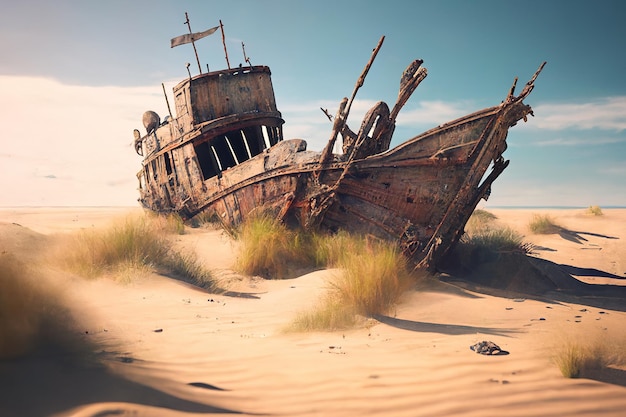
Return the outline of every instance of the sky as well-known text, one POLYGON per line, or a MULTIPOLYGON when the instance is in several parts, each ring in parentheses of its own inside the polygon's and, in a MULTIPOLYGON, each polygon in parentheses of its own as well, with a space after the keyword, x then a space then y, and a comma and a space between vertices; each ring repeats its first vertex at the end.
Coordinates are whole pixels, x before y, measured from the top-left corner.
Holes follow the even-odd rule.
MULTIPOLYGON (((342 98, 350 95, 379 38, 385 36, 384 43, 354 103, 347 123, 356 131, 365 112, 379 100, 394 105, 402 72, 413 59, 422 58, 429 73, 400 113, 392 147, 435 126, 483 108, 499 104, 504 99, 515 77, 519 77, 518 92, 544 60, 547 64, 525 102, 533 107, 535 116, 510 129, 505 157, 512 162, 493 185, 487 207, 514 206, 626 206, 626 24, 626 2, 619 0, 580 1, 432 0, 385 1, 353 0, 219 0, 130 0, 0 0, 0 206, 137 206, 137 174, 142 161, 131 146, 134 128, 144 131, 140 118, 146 109, 167 114, 162 82, 172 103, 172 87, 187 76, 186 62, 193 76, 199 72, 191 44, 170 48, 170 39, 188 32, 184 12, 188 12, 194 33, 222 24, 231 67, 243 63, 242 42, 253 65, 270 66, 277 104, 285 120, 284 137, 306 139, 310 150, 321 150, 330 136, 331 125, 319 107, 334 115, 342 98)), ((195 42, 203 71, 226 68, 221 32, 195 42)))

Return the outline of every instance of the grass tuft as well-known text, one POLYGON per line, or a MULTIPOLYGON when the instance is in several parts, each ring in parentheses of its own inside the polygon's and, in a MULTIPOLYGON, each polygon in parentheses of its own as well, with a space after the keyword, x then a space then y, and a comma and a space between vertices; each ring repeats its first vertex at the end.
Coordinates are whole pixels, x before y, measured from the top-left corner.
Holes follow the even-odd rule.
POLYGON ((360 322, 362 318, 386 314, 395 306, 403 292, 410 288, 416 280, 415 272, 410 268, 406 257, 399 252, 395 246, 379 240, 340 233, 334 236, 316 236, 318 260, 325 259, 329 266, 338 268, 337 272, 329 283, 330 288, 322 302, 310 311, 301 312, 287 329, 291 331, 336 330, 353 327, 360 322))
POLYGON ((128 216, 107 228, 84 230, 76 234, 61 237, 61 243, 54 255, 55 261, 63 267, 85 277, 95 277, 108 274, 130 280, 135 273, 156 270, 171 274, 180 279, 208 289, 214 288, 213 280, 209 271, 203 268, 193 255, 182 254, 173 249, 170 234, 181 232, 180 223, 175 217, 162 217, 149 214, 141 216, 128 216))
POLYGON ((183 254, 176 251, 170 250, 166 256, 158 264, 158 269, 163 269, 165 273, 210 291, 219 291, 218 287, 210 271, 203 267, 198 261, 194 253, 189 253, 183 254))
POLYGON ((165 257, 169 250, 169 246, 166 234, 162 232, 161 225, 152 221, 153 217, 145 216, 128 216, 107 228, 83 230, 75 234, 66 236, 62 243, 61 252, 55 255, 63 267, 86 277, 95 277, 120 268, 140 268, 147 265, 152 265, 165 257))
POLYGON ((338 272, 332 281, 327 295, 314 310, 300 313, 288 329, 301 331, 310 330, 334 330, 354 326, 359 316, 370 317, 387 313, 397 302, 401 294, 414 283, 415 277, 406 257, 399 252, 396 246, 376 239, 351 235, 345 232, 330 234, 307 233, 300 230, 291 230, 273 216, 261 215, 247 221, 237 230, 236 237, 241 243, 236 268, 240 273, 275 278, 284 278, 296 271, 308 268, 321 267, 337 268, 338 272))
POLYGON ((79 340, 78 334, 73 327, 73 320, 64 302, 64 298, 60 287, 54 284, 36 268, 7 253, 1 253, 0 258, 0 360, 23 356, 44 347, 61 347, 67 350, 78 352, 84 343, 79 340))
POLYGON ((235 237, 240 243, 239 255, 234 268, 242 274, 261 276, 267 278, 281 279, 288 278, 297 269, 304 267, 310 267, 315 265, 314 255, 311 250, 312 244, 311 235, 298 231, 291 230, 273 216, 266 214, 260 214, 244 222, 235 232, 235 237))
POLYGON ((562 375, 567 378, 573 378, 586 377, 613 366, 622 366, 626 361, 624 354, 625 342, 617 340, 606 340, 604 335, 590 335, 583 340, 578 340, 574 341, 570 340, 564 342, 554 350, 552 359, 561 372, 562 375))
POLYGON ((598 206, 589 206, 586 211, 586 214, 597 216, 602 216, 603 214, 602 209, 598 206))
POLYGON ((548 215, 544 215, 534 214, 529 224, 529 228, 533 233, 538 234, 557 234, 563 230, 563 228, 557 224, 553 218, 548 215))
POLYGON ((294 332, 317 331, 334 331, 352 328, 359 323, 359 316, 352 306, 346 305, 336 294, 328 293, 321 303, 315 308, 311 310, 298 313, 292 323, 291 322, 285 330, 294 332))
POLYGON ((497 217, 491 213, 484 210, 475 210, 468 220, 465 229, 465 234, 461 237, 460 246, 469 248, 469 252, 476 252, 477 250, 496 253, 507 252, 513 252, 530 253, 533 246, 524 242, 524 236, 511 227, 505 225, 501 225, 496 222, 497 217))
POLYGON ((554 361, 564 377, 569 378, 579 378, 584 368, 589 368, 591 364, 589 362, 590 357, 586 351, 579 345, 575 344, 569 344, 563 347, 554 357, 554 361))
POLYGON ((359 314, 369 317, 387 313, 397 301, 402 293, 413 283, 411 272, 406 258, 400 253, 395 245, 390 245, 386 242, 357 238, 355 251, 346 251, 339 261, 339 267, 344 271, 331 282, 332 290, 337 293, 339 299, 344 303, 353 308, 359 314))
POLYGON ((480 209, 476 209, 472 214, 468 220, 466 224, 465 229, 466 233, 473 234, 480 233, 492 227, 494 222, 497 218, 493 213, 480 209))
POLYGON ((510 227, 506 226, 501 226, 493 228, 486 228, 479 233, 467 234, 463 236, 462 241, 464 244, 475 247, 480 247, 495 252, 514 252, 529 253, 531 250, 531 246, 524 242, 524 236, 510 227))

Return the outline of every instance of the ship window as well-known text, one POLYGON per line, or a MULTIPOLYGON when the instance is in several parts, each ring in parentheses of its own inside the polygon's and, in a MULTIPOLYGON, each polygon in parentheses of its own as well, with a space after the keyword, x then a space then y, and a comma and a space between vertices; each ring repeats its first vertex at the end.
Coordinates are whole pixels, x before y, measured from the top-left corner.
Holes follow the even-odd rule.
POLYGON ((237 164, 234 158, 233 154, 225 136, 219 136, 214 139, 212 143, 214 149, 217 155, 222 170, 225 170, 236 165, 237 164))
POLYGON ((157 173, 158 173, 157 169, 156 160, 154 160, 151 162, 152 174, 154 179, 156 180, 157 178, 157 173))
POLYGON ((266 147, 261 129, 257 125, 252 127, 246 128, 243 132, 251 156, 255 156, 261 153, 266 147))
POLYGON ((267 127, 266 126, 262 126, 262 131, 265 144, 265 148, 267 148, 271 147, 271 142, 267 127))
POLYGON ((210 147, 211 153, 218 167, 219 171, 222 171, 223 169, 218 157, 218 156, 214 148, 212 147, 210 147))
POLYGON ((144 190, 146 188, 145 181, 145 175, 144 171, 141 171, 138 176, 139 184, 139 188, 140 190, 144 190))
POLYGON ((235 152, 231 143, 231 142, 227 136, 224 136, 226 140, 226 143, 231 152, 232 157, 233 156, 236 165, 240 163, 235 152))
POLYGON ((146 182, 146 183, 150 183, 150 177, 149 170, 149 166, 145 166, 143 172, 143 176, 146 182))
POLYGON ((166 171, 171 185, 173 185, 174 180, 177 186, 179 183, 178 177, 176 171, 176 167, 174 163, 173 156, 173 155, 168 152, 164 154, 164 158, 166 171))
POLYGON ((207 142, 204 142, 195 146, 195 150, 202 174, 205 180, 212 177, 216 176, 220 171, 214 156, 210 147, 207 142))
POLYGON ((280 127, 272 127, 262 126, 263 136, 265 141, 266 147, 270 147, 274 145, 279 142, 280 136, 279 131, 280 127))
POLYGON ((168 176, 172 174, 172 168, 170 160, 170 156, 169 153, 165 153, 164 155, 164 159, 165 163, 166 172, 168 176))
POLYGON ((247 151, 248 158, 251 158, 253 155, 250 150, 250 147, 248 143, 248 140, 243 130, 241 130, 240 133, 243 139, 243 143, 245 147, 246 153, 247 151))
POLYGON ((246 160, 250 158, 250 156, 246 146, 244 138, 242 135, 242 131, 239 130, 228 133, 227 140, 234 155, 238 163, 244 162, 246 160))

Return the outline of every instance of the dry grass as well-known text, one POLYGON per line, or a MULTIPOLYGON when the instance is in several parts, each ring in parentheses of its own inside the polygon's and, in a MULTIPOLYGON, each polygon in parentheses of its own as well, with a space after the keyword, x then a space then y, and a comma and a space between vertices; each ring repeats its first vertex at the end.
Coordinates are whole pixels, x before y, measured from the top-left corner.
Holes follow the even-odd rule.
POLYGON ((157 262, 165 257, 170 249, 166 235, 161 229, 161 225, 152 221, 153 216, 129 216, 106 228, 83 230, 77 233, 60 237, 60 246, 54 254, 56 261, 63 267, 85 277, 94 277, 120 269, 131 268, 141 269, 157 262))
POLYGON ((477 209, 472 214, 466 224, 465 229, 466 233, 471 234, 477 234, 489 229, 489 228, 493 227, 494 222, 498 218, 493 214, 485 210, 477 209))
POLYGON ((129 216, 116 222, 108 228, 84 230, 78 233, 60 237, 59 245, 53 253, 55 263, 84 277, 95 277, 107 274, 130 281, 136 275, 155 270, 169 274, 188 282, 212 290, 215 286, 209 272, 202 267, 192 255, 182 254, 173 249, 170 237, 173 233, 180 234, 182 222, 175 217, 163 217, 150 214, 141 216, 129 216))
POLYGON ((358 317, 371 317, 388 312, 397 302, 401 294, 415 282, 415 276, 406 259, 397 249, 396 245, 371 238, 352 236, 344 231, 333 235, 312 233, 289 229, 270 215, 260 215, 242 224, 235 234, 240 243, 236 268, 240 273, 280 279, 294 275, 295 271, 317 267, 336 267, 339 271, 331 282, 327 295, 315 309, 298 315, 290 330, 332 330, 351 327, 359 321, 358 317))
POLYGON ((524 236, 511 227, 499 224, 495 215, 484 210, 476 210, 472 215, 468 221, 465 228, 465 233, 461 239, 461 246, 469 247, 474 252, 476 248, 492 252, 512 252, 529 253, 532 249, 531 245, 524 242, 524 236))
POLYGON ((549 215, 534 214, 529 224, 529 228, 533 233, 538 234, 557 234, 563 230, 561 226, 557 224, 555 220, 549 215))
POLYGON ((314 266, 315 262, 312 246, 311 236, 302 232, 291 230, 274 217, 268 214, 260 214, 244 222, 235 233, 235 237, 240 243, 239 255, 234 267, 238 272, 248 275, 261 276, 266 278, 283 279, 292 276, 296 270, 314 266))
POLYGON ((157 267, 161 272, 212 292, 221 292, 218 286, 210 271, 201 265, 193 253, 188 253, 184 254, 172 250, 158 263, 157 267))
POLYGON ((61 347, 67 350, 75 351, 82 350, 84 343, 79 339, 78 334, 74 329, 73 321, 65 302, 61 287, 53 284, 51 280, 35 267, 20 260, 11 254, 3 253, 0 257, 0 360, 22 356, 47 346, 61 347))
POLYGON ((563 342, 555 349, 552 359, 565 378, 575 378, 584 377, 612 366, 620 366, 626 363, 625 349, 626 345, 625 341, 608 340, 601 334, 586 336, 584 340, 567 340, 563 342))
POLYGON ((357 313, 370 317, 388 312, 395 304, 403 292, 407 290, 414 281, 407 259, 399 252, 395 245, 391 245, 386 242, 356 238, 359 243, 355 246, 360 249, 344 253, 338 263, 343 272, 331 282, 332 291, 336 293, 339 299, 348 305, 353 306, 357 313))
POLYGON ((585 213, 589 215, 600 216, 604 215, 603 214, 602 209, 598 206, 589 206, 586 211, 585 213))
POLYGON ((339 267, 345 262, 345 257, 353 253, 363 253, 366 245, 366 239, 353 236, 344 231, 340 231, 335 234, 313 234, 311 239, 312 243, 312 250, 314 254, 315 262, 318 265, 332 268, 339 267))
POLYGON ((406 258, 392 245, 386 242, 343 234, 333 236, 319 237, 320 252, 328 256, 328 262, 339 270, 330 282, 330 289, 320 304, 310 311, 300 313, 288 329, 292 331, 333 330, 349 328, 360 322, 359 318, 372 317, 388 313, 397 303, 401 295, 415 283, 417 278, 416 274, 409 266, 406 258))
POLYGON ((333 293, 330 291, 318 306, 311 310, 298 313, 292 323, 287 326, 286 331, 296 332, 313 331, 331 331, 342 330, 352 328, 361 321, 359 316, 352 306, 347 305, 333 293))
POLYGON ((530 245, 524 242, 524 236, 510 227, 506 226, 499 226, 492 228, 486 228, 479 233, 467 234, 463 236, 462 243, 475 247, 480 247, 493 252, 512 252, 529 253, 532 249, 530 245))
POLYGON ((479 265, 497 260, 500 255, 505 253, 530 254, 533 250, 533 245, 524 241, 524 236, 516 230, 506 225, 500 224, 494 216, 483 210, 478 210, 472 214, 465 227, 465 233, 449 255, 447 259, 451 268, 460 268, 460 271, 474 271, 479 265))

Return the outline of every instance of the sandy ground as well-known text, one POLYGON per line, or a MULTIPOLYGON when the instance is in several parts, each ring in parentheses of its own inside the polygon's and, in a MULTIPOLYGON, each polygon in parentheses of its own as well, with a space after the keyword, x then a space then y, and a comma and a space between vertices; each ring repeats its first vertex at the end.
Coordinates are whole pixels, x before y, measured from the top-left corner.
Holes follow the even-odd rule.
MULTIPOLYGON (((551 357, 569 340, 599 340, 608 345, 625 342, 626 334, 626 302, 606 309, 601 299, 560 301, 557 297, 525 297, 519 294, 492 295, 442 282, 424 283, 407 293, 394 312, 361 328, 341 332, 285 333, 281 331, 297 312, 316 305, 333 271, 318 271, 291 280, 273 281, 238 276, 229 270, 236 255, 232 242, 220 230, 192 229, 177 238, 179 245, 197 253, 202 261, 242 296, 236 297, 211 294, 178 281, 154 274, 123 284, 109 279, 73 280, 65 288, 84 337, 100 346, 97 364, 73 360, 62 352, 0 361, 0 416, 183 416, 231 413, 246 415, 311 416, 626 416, 626 368, 621 364, 600 369, 590 378, 564 379, 551 357), (493 341, 510 354, 499 356, 485 356, 474 353, 469 346, 484 340, 493 341)), ((539 249, 536 256, 560 266, 581 280, 594 285, 623 285, 626 272, 626 209, 604 210, 604 216, 587 216, 583 210, 549 210, 550 215, 573 234, 534 236, 526 228, 532 215, 546 210, 501 210, 490 210, 502 222, 523 232, 539 249)), ((103 225, 130 209, 1 209, 0 217, 0 253, 26 253, 47 235, 103 225)))

